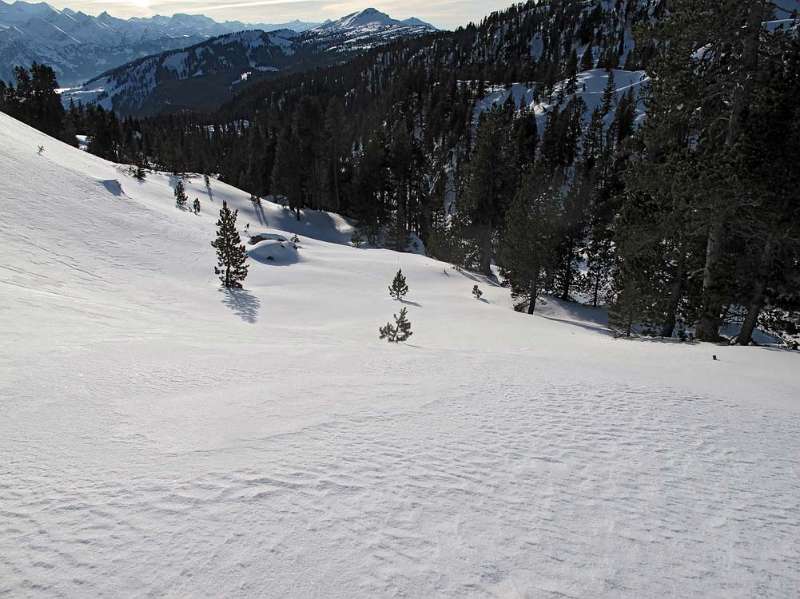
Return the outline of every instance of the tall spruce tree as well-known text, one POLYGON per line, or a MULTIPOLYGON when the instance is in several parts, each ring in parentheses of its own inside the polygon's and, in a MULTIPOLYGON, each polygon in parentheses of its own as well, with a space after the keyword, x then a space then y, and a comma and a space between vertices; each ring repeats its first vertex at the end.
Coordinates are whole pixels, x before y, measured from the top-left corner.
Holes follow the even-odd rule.
POLYGON ((238 216, 238 210, 232 212, 224 201, 217 224, 217 239, 210 244, 216 249, 218 262, 215 272, 225 288, 240 288, 248 273, 247 257, 246 248, 241 242, 239 233, 236 227, 236 220, 238 216))
POLYGON ((491 263, 493 255, 493 234, 503 221, 504 216, 514 190, 510 187, 509 157, 510 144, 508 143, 507 114, 500 110, 495 109, 482 115, 478 132, 475 150, 470 162, 468 180, 464 195, 464 202, 460 209, 465 209, 471 222, 471 236, 476 243, 478 258, 478 267, 481 273, 491 276, 491 263))
POLYGON ((559 194, 551 190, 541 190, 540 180, 536 174, 528 174, 508 211, 499 255, 503 274, 510 283, 513 297, 526 300, 528 314, 534 314, 538 295, 543 287, 543 282, 547 272, 551 270, 554 264, 554 256, 557 240, 555 229, 556 225, 557 205, 560 201, 559 194))

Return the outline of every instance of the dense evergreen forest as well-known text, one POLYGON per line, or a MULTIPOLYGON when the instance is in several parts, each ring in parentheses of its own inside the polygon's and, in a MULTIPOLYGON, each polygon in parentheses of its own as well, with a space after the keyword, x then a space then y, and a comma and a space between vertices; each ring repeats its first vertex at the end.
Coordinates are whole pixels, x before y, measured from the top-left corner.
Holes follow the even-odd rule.
POLYGON ((361 235, 370 242, 406 251, 411 235, 420 238, 432 256, 488 274, 496 264, 522 309, 532 313, 542 292, 610 307, 611 324, 622 334, 637 332, 668 337, 695 334, 700 340, 719 341, 728 322, 742 325, 736 342, 749 345, 756 326, 795 336, 800 297, 800 111, 800 42, 796 26, 775 26, 775 7, 767 0, 589 0, 552 0, 517 5, 459 30, 399 41, 363 54, 345 64, 270 80, 250 87, 216 114, 184 114, 121 122, 114 114, 92 106, 62 109, 54 93, 55 78, 45 66, 17 70, 17 83, 0 88, 0 109, 63 139, 74 140, 75 132, 89 135, 89 151, 111 160, 170 171, 210 173, 257 196, 273 195, 284 200, 300 219, 305 208, 337 211, 358 220, 361 235), (544 116, 513 99, 489 107, 482 102, 489 92, 510 87, 514 82, 530 92, 536 105, 548 107, 544 116), (580 94, 582 72, 608 72, 603 101, 590 110, 580 94), (638 91, 616 89, 613 76, 621 71, 644 71, 649 82, 638 91))

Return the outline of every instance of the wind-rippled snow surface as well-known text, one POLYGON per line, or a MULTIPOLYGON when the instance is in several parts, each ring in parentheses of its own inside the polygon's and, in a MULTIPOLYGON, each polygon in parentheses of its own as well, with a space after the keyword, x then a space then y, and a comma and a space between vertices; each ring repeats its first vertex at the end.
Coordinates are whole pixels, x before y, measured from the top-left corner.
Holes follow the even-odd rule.
POLYGON ((21 439, 5 452, 0 479, 0 592, 12 596, 117 596, 476 597, 792 597, 800 587, 800 502, 797 457, 800 450, 800 420, 669 392, 623 386, 599 390, 580 385, 529 384, 513 380, 501 385, 499 378, 481 385, 476 379, 417 409, 392 413, 366 411, 289 433, 249 441, 228 449, 147 456, 137 438, 121 439, 122 454, 87 465, 77 462, 60 469, 36 468, 36 447, 21 439))

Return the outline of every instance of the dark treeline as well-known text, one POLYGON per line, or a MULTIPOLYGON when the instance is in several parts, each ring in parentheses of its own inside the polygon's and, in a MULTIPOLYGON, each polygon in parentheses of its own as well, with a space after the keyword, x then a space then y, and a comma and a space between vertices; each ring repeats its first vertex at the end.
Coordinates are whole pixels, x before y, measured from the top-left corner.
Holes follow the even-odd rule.
POLYGON ((15 67, 15 81, 6 83, 0 81, 0 111, 5 113, 57 139, 74 146, 78 146, 77 134, 87 135, 88 150, 94 154, 112 161, 144 164, 147 156, 157 155, 163 149, 149 146, 142 133, 141 125, 131 119, 119 120, 115 113, 94 105, 87 106, 71 104, 65 109, 57 92, 58 84, 54 71, 49 66, 33 63, 32 68, 15 67))
POLYGON ((411 234, 421 237, 432 256, 489 274, 497 263, 522 308, 533 313, 539 293, 609 305, 612 324, 625 335, 635 330, 662 336, 682 335, 692 325, 702 340, 718 340, 726 321, 743 324, 738 343, 750 343, 755 324, 794 334, 800 291, 800 170, 796 165, 800 141, 800 47, 796 33, 762 27, 774 9, 770 1, 698 0, 590 2, 552 1, 515 6, 461 30, 392 43, 335 67, 287 76, 252 86, 214 115, 183 114, 125 122, 99 109, 71 108, 64 119, 92 138, 91 151, 114 160, 140 163, 166 170, 211 173, 258 196, 282 196, 301 219, 303 208, 334 210, 357 219, 363 238, 404 250, 411 234), (483 97, 519 81, 551 109, 539 118, 512 100, 482 111, 475 109, 483 97), (606 68, 610 81, 596 108, 589 110, 581 98, 579 72, 606 68), (615 93, 614 68, 647 71, 650 86, 615 93), (646 107, 647 118, 641 127, 637 117, 646 107))

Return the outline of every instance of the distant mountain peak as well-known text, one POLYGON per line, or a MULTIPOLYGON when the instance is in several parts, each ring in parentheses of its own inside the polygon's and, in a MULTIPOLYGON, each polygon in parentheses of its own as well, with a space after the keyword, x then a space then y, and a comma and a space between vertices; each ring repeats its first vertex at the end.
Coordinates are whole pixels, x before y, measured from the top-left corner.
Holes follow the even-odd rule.
POLYGON ((329 31, 336 30, 349 30, 367 27, 408 27, 423 28, 435 30, 435 27, 419 19, 414 17, 404 20, 398 20, 379 10, 373 7, 369 7, 360 11, 349 14, 337 20, 328 20, 321 25, 316 29, 329 31))

